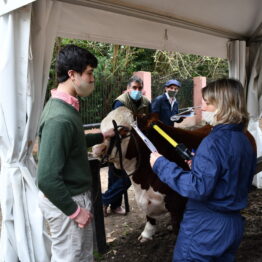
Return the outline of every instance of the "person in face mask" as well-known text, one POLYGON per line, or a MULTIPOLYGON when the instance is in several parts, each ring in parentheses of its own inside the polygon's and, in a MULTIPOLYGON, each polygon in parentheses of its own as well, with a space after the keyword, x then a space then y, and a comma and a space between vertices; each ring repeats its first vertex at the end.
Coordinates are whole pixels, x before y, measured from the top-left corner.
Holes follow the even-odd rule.
MULTIPOLYGON (((130 186, 131 182, 129 178, 124 171, 115 168, 113 164, 109 165, 108 178, 108 190, 102 194, 102 199, 104 207, 104 216, 107 216, 112 213, 120 215, 125 215, 126 211, 124 207, 121 206, 122 200, 123 195, 130 186)), ((150 101, 142 94, 143 88, 143 83, 142 79, 136 76, 132 76, 128 81, 127 86, 127 91, 123 94, 116 98, 113 104, 112 108, 115 109, 121 106, 124 106, 131 110, 135 114, 146 114, 150 113, 151 108, 150 101)))
POLYGON ((212 117, 213 128, 209 135, 204 138, 198 147, 192 160, 187 161, 192 170, 185 170, 175 163, 170 161, 157 152, 151 153, 150 162, 153 171, 163 183, 167 184, 170 188, 188 199, 177 238, 172 261, 221 261, 225 262, 236 261, 236 253, 243 237, 245 222, 241 214, 243 209, 247 207, 248 197, 256 167, 256 148, 254 138, 246 133, 249 117, 246 106, 244 87, 237 79, 220 79, 210 83, 202 89, 202 96, 203 100, 202 111, 214 113, 212 117))
POLYGON ((125 93, 116 98, 113 104, 112 108, 114 109, 121 106, 124 106, 131 110, 133 113, 144 114, 142 113, 148 114, 151 110, 150 101, 142 94, 143 90, 143 83, 142 79, 136 76, 132 76, 128 81, 127 85, 127 89, 125 93))
POLYGON ((51 97, 45 106, 40 122, 39 134, 39 151, 37 175, 38 185, 40 190, 39 199, 39 205, 44 217, 48 222, 50 228, 52 244, 51 248, 52 254, 52 261, 65 261, 70 262, 93 261, 93 247, 92 216, 91 211, 92 207, 91 198, 91 180, 92 176, 88 161, 87 152, 87 148, 100 143, 106 138, 115 135, 112 129, 103 134, 99 133, 85 135, 79 111, 79 102, 77 97, 85 97, 91 94, 94 89, 94 81, 93 70, 97 65, 97 61, 96 57, 85 49, 74 45, 66 45, 59 53, 56 66, 58 83, 57 89, 53 89, 51 97))
POLYGON ((181 83, 177 80, 176 79, 172 79, 168 81, 164 84, 165 93, 155 98, 152 103, 152 112, 158 113, 159 117, 160 120, 165 124, 170 126, 174 126, 174 122, 178 122, 178 123, 183 121, 183 118, 181 118, 177 121, 172 121, 171 122, 170 117, 176 114, 178 114, 178 103, 176 97, 180 87, 181 87, 181 83))

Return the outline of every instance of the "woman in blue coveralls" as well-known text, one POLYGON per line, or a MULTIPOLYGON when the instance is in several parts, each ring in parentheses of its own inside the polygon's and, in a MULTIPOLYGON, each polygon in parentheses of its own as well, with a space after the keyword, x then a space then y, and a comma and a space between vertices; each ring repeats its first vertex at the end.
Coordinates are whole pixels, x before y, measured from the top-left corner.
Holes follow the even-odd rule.
POLYGON ((212 112, 213 116, 213 128, 209 135, 204 139, 198 148, 192 161, 187 163, 191 166, 191 171, 185 171, 175 163, 169 161, 157 152, 151 154, 150 163, 154 171, 164 183, 183 196, 188 198, 187 204, 174 251, 173 261, 219 261, 224 262, 235 261, 235 256, 243 235, 244 227, 244 220, 239 211, 247 206, 248 191, 251 185, 256 163, 256 153, 250 141, 244 133, 248 123, 248 115, 244 98, 244 91, 240 82, 232 79, 221 79, 207 85, 201 92, 205 103, 202 108, 203 111, 212 112))

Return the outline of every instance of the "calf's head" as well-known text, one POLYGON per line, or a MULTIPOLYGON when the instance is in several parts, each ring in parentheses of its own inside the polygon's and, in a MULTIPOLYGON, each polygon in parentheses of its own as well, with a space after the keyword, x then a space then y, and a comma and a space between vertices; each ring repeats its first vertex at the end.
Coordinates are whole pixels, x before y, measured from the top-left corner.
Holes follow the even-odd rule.
MULTIPOLYGON (((122 157, 122 162, 126 172, 131 174, 135 165, 134 160, 126 159, 125 157, 128 145, 130 138, 129 134, 131 129, 131 125, 134 120, 133 114, 130 110, 125 107, 119 107, 112 111, 102 120, 100 128, 102 133, 112 128, 114 128, 113 123, 113 119, 116 123, 118 127, 119 126, 118 130, 120 135, 121 142, 120 147, 121 145, 122 157)), ((113 138, 107 139, 101 144, 95 145, 92 149, 93 155, 101 159, 107 155, 108 161, 113 163, 117 169, 121 168, 120 164, 121 162, 118 148, 115 145, 111 148, 110 144, 113 138), (110 149, 111 152, 109 152, 109 147, 110 149)))

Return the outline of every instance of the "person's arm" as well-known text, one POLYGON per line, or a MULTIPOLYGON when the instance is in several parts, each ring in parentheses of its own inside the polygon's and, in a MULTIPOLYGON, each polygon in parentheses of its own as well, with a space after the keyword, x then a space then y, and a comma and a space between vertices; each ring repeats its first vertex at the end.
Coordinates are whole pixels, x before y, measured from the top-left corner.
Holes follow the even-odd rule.
POLYGON ((101 143, 106 139, 113 137, 115 134, 114 129, 112 128, 102 133, 101 132, 95 133, 89 133, 85 134, 87 148, 101 143))
POLYGON ((192 171, 185 171, 175 163, 168 160, 162 156, 157 155, 157 153, 152 153, 150 158, 156 158, 150 161, 153 166, 153 171, 157 174, 161 181, 167 184, 171 188, 177 192, 182 196, 198 200, 202 200, 207 198, 213 190, 216 184, 217 179, 221 169, 219 165, 220 162, 217 158, 215 153, 216 149, 208 146, 207 147, 206 143, 200 146, 193 160, 192 165, 192 171))
POLYGON ((72 140, 74 133, 73 128, 68 122, 60 120, 50 120, 44 125, 41 136, 39 150, 39 156, 37 173, 38 179, 38 184, 39 188, 48 199, 59 209, 68 216, 69 216, 76 212, 78 207, 76 203, 73 200, 68 190, 63 181, 63 169, 70 153, 72 140))
POLYGON ((119 107, 124 106, 125 106, 123 103, 118 100, 117 100, 113 103, 112 108, 113 110, 119 107))

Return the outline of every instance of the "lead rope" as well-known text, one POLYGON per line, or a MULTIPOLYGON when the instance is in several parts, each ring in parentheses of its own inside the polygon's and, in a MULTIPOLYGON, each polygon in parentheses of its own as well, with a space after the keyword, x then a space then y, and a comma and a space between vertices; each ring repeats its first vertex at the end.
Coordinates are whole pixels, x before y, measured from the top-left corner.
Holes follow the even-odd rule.
MULTIPOLYGON (((119 153, 120 167, 123 173, 125 173, 125 175, 127 175, 123 167, 123 161, 121 145, 121 139, 120 135, 118 131, 118 127, 116 122, 117 121, 113 120, 112 121, 114 128, 116 140, 115 138, 115 144, 119 153)), ((130 211, 129 205, 128 196, 127 190, 125 190, 123 194, 124 194, 124 198, 126 214, 127 213, 130 211)), ((127 187, 126 182, 124 179, 124 184, 125 188, 127 187)))

